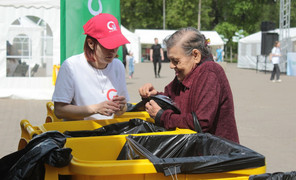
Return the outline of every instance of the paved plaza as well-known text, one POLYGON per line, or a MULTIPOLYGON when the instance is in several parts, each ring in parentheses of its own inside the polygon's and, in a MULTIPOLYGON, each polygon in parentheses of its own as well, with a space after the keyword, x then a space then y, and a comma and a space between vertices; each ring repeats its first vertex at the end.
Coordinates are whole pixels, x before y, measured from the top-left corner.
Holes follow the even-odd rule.
MULTIPOLYGON (((296 170, 296 87, 296 77, 281 75, 282 83, 273 83, 269 81, 270 76, 270 72, 267 73, 253 70, 243 69, 237 68, 236 64, 224 63, 223 66, 228 77, 233 92, 235 108, 235 113, 241 144, 262 154, 266 157, 267 172, 287 172, 296 170)), ((21 133, 19 122, 23 119, 29 120, 32 125, 36 126, 44 123, 46 114, 46 102, 51 100, 26 100, 0 99, 0 113, 1 117, 0 122, 0 141, 2 145, 0 152, 0 158, 17 150, 17 146, 21 133)), ((162 63, 161 78, 154 78, 153 64, 149 62, 135 64, 135 73, 133 79, 129 79, 126 74, 127 85, 130 96, 130 102, 139 102, 138 88, 145 83, 150 82, 154 85, 157 90, 162 91, 167 84, 174 78, 174 71, 169 68, 169 63, 162 63)))

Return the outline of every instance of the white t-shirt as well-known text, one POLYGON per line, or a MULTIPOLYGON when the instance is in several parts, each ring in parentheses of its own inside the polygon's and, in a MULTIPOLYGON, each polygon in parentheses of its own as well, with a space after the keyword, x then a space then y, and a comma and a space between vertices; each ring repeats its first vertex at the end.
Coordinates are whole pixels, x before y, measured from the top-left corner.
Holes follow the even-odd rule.
MULTIPOLYGON (((275 64, 279 64, 280 62, 280 56, 272 56, 272 63, 275 64)), ((281 48, 275 47, 274 46, 271 53, 273 54, 280 55, 281 54, 280 49, 281 48)))
MULTIPOLYGON (((97 104, 107 100, 111 100, 115 95, 124 96, 127 102, 129 101, 129 96, 127 90, 125 76, 125 70, 123 64, 120 60, 115 58, 105 69, 101 70, 93 68, 87 61, 83 53, 81 54, 73 56, 64 61, 59 71, 58 76, 56 81, 55 90, 51 101, 67 103, 79 106, 91 105, 92 104, 97 104)), ((114 115, 110 116, 106 116, 99 114, 95 114, 91 116, 83 119, 112 119, 114 115)))

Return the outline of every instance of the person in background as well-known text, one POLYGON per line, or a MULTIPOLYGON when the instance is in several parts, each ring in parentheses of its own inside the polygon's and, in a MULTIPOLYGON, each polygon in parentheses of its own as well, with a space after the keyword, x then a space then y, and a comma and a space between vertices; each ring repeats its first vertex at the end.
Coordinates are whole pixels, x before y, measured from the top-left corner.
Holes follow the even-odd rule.
POLYGON ((158 38, 154 38, 154 41, 156 43, 152 45, 150 51, 150 61, 152 61, 154 66, 154 68, 155 78, 160 77, 161 65, 161 61, 165 60, 164 59, 163 49, 162 48, 160 44, 158 44, 158 38), (157 63, 158 65, 158 71, 157 68, 157 63))
POLYGON ((126 56, 128 55, 128 51, 126 45, 123 45, 122 48, 123 57, 123 61, 122 61, 124 65, 124 66, 126 70, 126 56))
POLYGON ((150 116, 155 119, 155 124, 165 127, 166 129, 183 128, 195 129, 193 115, 195 113, 203 132, 207 132, 226 139, 239 143, 238 133, 234 113, 234 107, 233 98, 230 86, 224 70, 219 64, 214 62, 208 43, 204 36, 195 28, 190 27, 178 30, 167 39, 165 41, 168 57, 170 61, 170 68, 175 71, 175 78, 165 87, 164 92, 158 92, 150 82, 139 88, 139 93, 142 98, 147 98, 159 94, 165 95, 172 99, 181 111, 180 115, 169 109, 163 110, 155 101, 151 100, 146 103, 145 107, 150 116))
POLYGON ((91 18, 83 27, 86 36, 84 44, 84 52, 80 54, 72 56, 64 61, 59 71, 54 92, 52 99, 54 103, 54 112, 57 117, 66 120, 100 119, 111 119, 114 115, 121 115, 126 111, 127 105, 126 105, 129 100, 125 78, 125 70, 123 64, 119 59, 115 58, 119 47, 129 42, 122 34, 117 20, 113 15, 104 13, 102 13, 91 18))
POLYGON ((270 80, 272 81, 270 82, 281 82, 282 80, 280 78, 280 70, 279 66, 281 53, 280 47, 280 43, 279 41, 275 41, 274 46, 272 49, 271 54, 271 60, 273 64, 274 65, 273 70, 271 74, 270 80), (275 81, 275 77, 276 75, 276 79, 275 81))
POLYGON ((134 66, 135 60, 134 59, 133 52, 130 51, 127 57, 128 62, 129 66, 129 78, 132 79, 133 78, 134 70, 134 66))
POLYGON ((216 61, 219 62, 223 62, 223 49, 219 46, 217 50, 216 51, 216 61))

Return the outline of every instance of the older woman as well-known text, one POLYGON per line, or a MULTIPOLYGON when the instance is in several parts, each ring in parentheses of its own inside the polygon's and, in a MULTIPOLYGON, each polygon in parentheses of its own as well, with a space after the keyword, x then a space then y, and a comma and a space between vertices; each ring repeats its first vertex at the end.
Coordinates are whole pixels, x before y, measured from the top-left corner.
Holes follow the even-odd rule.
POLYGON ((201 125, 203 132, 207 132, 233 141, 239 143, 239 139, 234 114, 234 109, 232 93, 226 76, 221 66, 213 61, 210 49, 207 45, 207 41, 204 36, 199 31, 194 28, 184 28, 179 30, 172 35, 165 41, 167 48, 167 54, 170 61, 170 68, 174 70, 176 75, 173 81, 166 86, 164 93, 157 92, 153 85, 149 83, 143 86, 138 90, 143 99, 157 94, 163 94, 170 97, 174 101, 181 111, 179 115, 169 109, 163 110, 155 101, 151 100, 145 105, 147 113, 155 119, 155 123, 168 129, 179 128, 187 128, 194 129, 194 122, 192 112, 196 114, 200 125, 201 125))
POLYGON ((117 20, 113 15, 102 13, 92 18, 83 26, 86 35, 84 46, 84 52, 80 54, 72 56, 65 61, 60 68, 53 97, 55 113, 58 118, 62 118, 66 120, 99 119, 112 119, 114 114, 119 115, 125 112, 126 108, 126 104, 129 98, 126 86, 125 75, 125 70, 122 62, 116 58, 118 49, 121 46, 129 42, 122 34, 117 20))

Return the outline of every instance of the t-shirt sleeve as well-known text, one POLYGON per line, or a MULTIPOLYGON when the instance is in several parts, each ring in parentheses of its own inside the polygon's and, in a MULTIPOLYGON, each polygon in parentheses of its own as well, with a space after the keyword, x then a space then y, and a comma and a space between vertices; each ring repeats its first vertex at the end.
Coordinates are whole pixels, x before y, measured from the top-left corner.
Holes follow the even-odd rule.
POLYGON ((65 61, 62 65, 58 73, 58 76, 56 82, 55 89, 53 94, 52 101, 55 102, 71 103, 73 99, 74 95, 74 88, 73 75, 70 68, 69 64, 65 61))
POLYGON ((272 54, 276 54, 276 49, 273 47, 271 52, 272 54))

